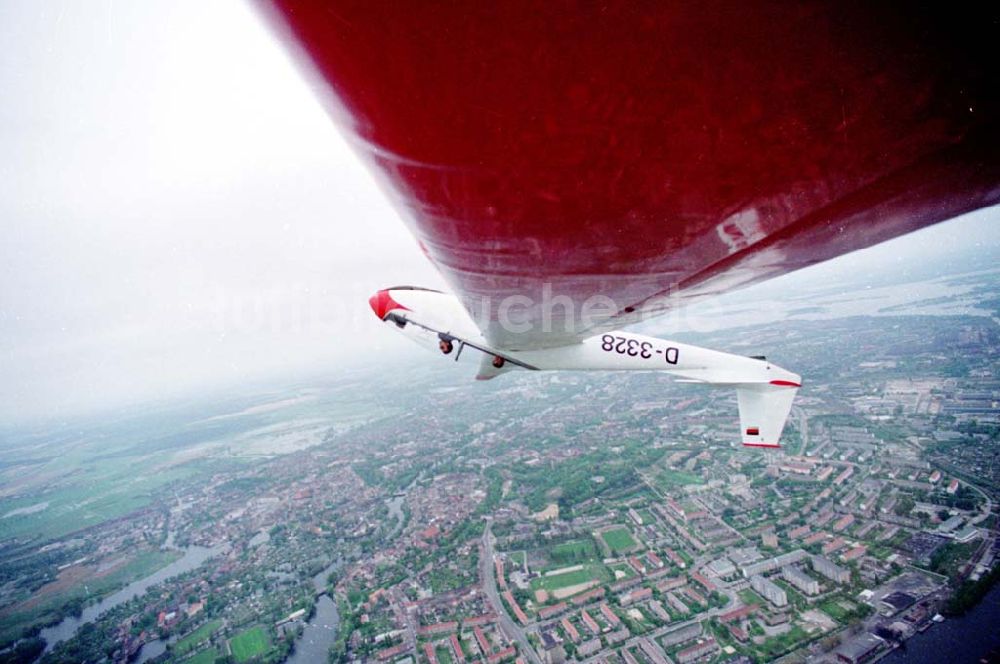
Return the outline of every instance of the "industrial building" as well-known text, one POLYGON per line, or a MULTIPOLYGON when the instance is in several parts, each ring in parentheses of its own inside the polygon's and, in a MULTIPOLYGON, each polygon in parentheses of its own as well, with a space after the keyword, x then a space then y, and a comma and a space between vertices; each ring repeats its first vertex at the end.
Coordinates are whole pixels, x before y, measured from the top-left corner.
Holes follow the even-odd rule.
POLYGON ((884 643, 882 639, 870 633, 865 633, 843 644, 837 648, 835 652, 838 662, 843 662, 846 664, 860 664, 871 660, 884 643))

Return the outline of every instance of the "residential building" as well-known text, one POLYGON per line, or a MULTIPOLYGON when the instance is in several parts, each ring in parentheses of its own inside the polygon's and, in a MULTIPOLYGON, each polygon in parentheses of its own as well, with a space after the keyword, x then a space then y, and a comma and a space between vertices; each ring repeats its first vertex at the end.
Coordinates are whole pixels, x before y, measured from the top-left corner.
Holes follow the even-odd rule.
POLYGON ((752 589, 776 606, 781 607, 786 606, 788 602, 786 592, 778 586, 761 575, 756 575, 750 578, 750 584, 752 589))

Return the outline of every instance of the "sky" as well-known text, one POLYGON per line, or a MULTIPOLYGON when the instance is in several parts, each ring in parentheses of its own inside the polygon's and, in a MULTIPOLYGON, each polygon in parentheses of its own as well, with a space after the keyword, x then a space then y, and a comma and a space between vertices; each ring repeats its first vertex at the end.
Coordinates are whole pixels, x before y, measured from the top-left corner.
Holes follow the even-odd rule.
MULTIPOLYGON (((411 346, 374 325, 366 298, 380 287, 406 283, 442 288, 443 280, 427 262, 374 181, 347 146, 285 54, 249 6, 236 0, 69 1, 5 0, 0 3, 0 357, 0 423, 81 413, 118 404, 177 396, 350 363, 375 362, 411 346)), ((866 262, 917 261, 1000 244, 996 209, 945 224, 811 270, 863 269, 866 262)))
POLYGON ((397 341, 371 332, 367 296, 385 285, 413 282, 438 287, 443 284, 285 56, 247 3, 233 1, 39 2, 0 2, 0 231, 0 418, 81 410, 109 401, 135 399, 237 383, 271 373, 333 364, 341 357, 397 341))

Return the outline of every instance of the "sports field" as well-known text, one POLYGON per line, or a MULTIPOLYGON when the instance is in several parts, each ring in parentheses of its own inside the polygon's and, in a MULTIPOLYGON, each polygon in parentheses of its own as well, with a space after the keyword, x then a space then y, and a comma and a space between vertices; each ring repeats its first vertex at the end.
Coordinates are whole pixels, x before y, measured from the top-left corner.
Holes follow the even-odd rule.
POLYGON ((637 543, 627 528, 622 527, 607 531, 601 534, 602 539, 612 553, 613 554, 618 554, 630 551, 637 547, 637 543))
POLYGON ((561 564, 583 562, 596 558, 597 554, 593 542, 589 540, 572 540, 552 547, 549 554, 553 562, 561 564))
POLYGON ((601 582, 608 580, 610 576, 606 569, 601 565, 596 563, 585 565, 580 569, 560 574, 539 577, 531 580, 531 590, 537 590, 542 589, 550 592, 564 588, 587 583, 594 580, 601 582))
POLYGON ((234 659, 238 662, 246 662, 253 658, 266 652, 269 647, 269 639, 261 626, 256 626, 237 635, 230 640, 230 645, 234 659))
POLYGON ((206 650, 201 651, 189 659, 185 660, 185 664, 214 664, 219 655, 218 651, 214 647, 206 650))
POLYGON ((680 486, 704 484, 704 480, 698 474, 679 470, 669 469, 664 469, 655 475, 655 483, 662 489, 667 489, 680 486))
POLYGON ((174 644, 173 651, 174 655, 180 656, 191 652, 203 641, 210 637, 222 624, 222 620, 213 620, 206 623, 174 644))

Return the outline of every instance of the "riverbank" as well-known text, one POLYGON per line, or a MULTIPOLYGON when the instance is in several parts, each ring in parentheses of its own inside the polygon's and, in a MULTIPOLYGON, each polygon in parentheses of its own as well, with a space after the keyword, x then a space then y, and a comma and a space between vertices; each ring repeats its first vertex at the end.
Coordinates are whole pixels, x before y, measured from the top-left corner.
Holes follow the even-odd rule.
POLYGON ((880 660, 882 664, 937 664, 943 661, 953 664, 976 663, 982 661, 991 652, 1000 650, 1000 630, 996 629, 1000 621, 1000 586, 994 586, 978 604, 963 616, 950 618, 939 624, 934 624, 927 631, 919 632, 909 639, 899 648, 880 660))
POLYGON ((150 575, 128 585, 98 602, 83 609, 79 617, 67 617, 56 625, 42 629, 39 636, 46 641, 45 652, 49 652, 55 645, 74 636, 77 630, 85 624, 93 622, 106 612, 119 605, 145 593, 150 587, 196 568, 204 562, 222 551, 224 547, 211 547, 190 546, 185 549, 182 557, 150 575))

